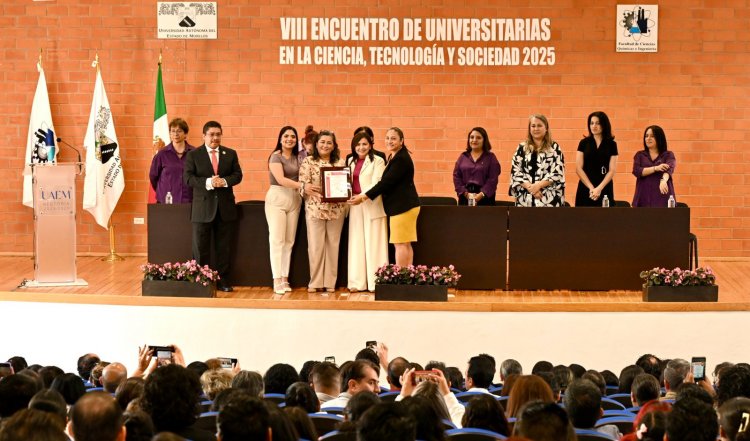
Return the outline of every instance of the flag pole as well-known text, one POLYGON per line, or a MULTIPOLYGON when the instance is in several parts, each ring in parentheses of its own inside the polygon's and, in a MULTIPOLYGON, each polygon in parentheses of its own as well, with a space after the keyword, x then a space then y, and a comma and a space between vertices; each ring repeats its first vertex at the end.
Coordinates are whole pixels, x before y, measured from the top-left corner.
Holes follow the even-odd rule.
POLYGON ((117 254, 115 250, 115 233, 114 228, 111 217, 110 218, 108 224, 109 239, 110 245, 110 250, 109 254, 101 259, 102 261, 111 262, 121 261, 126 260, 117 254))

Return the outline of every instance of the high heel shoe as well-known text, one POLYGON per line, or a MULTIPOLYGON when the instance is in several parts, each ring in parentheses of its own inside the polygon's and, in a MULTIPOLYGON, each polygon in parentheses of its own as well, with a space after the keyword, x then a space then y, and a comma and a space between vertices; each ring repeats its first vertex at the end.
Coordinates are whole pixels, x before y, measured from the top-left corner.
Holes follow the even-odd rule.
POLYGON ((279 284, 274 284, 274 293, 277 294, 283 295, 286 291, 284 289, 283 283, 277 283, 279 284))

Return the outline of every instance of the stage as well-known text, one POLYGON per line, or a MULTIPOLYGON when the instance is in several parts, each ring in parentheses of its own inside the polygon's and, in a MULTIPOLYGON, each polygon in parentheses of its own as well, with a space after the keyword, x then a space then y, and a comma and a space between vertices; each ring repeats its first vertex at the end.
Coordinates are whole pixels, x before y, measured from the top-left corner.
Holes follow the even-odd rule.
POLYGON ((287 362, 299 368, 304 361, 334 355, 339 362, 352 358, 367 340, 385 341, 391 348, 391 356, 402 355, 424 364, 433 358, 463 368, 468 357, 484 351, 499 359, 516 358, 528 369, 536 360, 547 359, 556 364, 582 363, 586 368, 620 370, 646 351, 668 358, 706 355, 710 366, 721 361, 745 361, 750 345, 744 337, 750 317, 750 260, 703 259, 700 264, 713 267, 720 287, 718 303, 642 303, 640 291, 453 291, 448 302, 375 302, 373 295, 339 290, 334 295, 308 294, 303 287, 282 296, 274 295, 270 287, 236 287, 233 293, 220 293, 213 300, 140 296, 141 266, 147 258, 127 255, 124 261, 109 263, 98 257, 78 257, 78 275, 90 284, 86 287, 42 288, 19 288, 23 280, 33 278, 33 263, 29 256, 17 257, 0 257, 0 318, 5 333, 0 342, 0 357, 24 355, 30 363, 55 364, 70 372, 75 369, 75 359, 85 352, 95 352, 107 361, 123 361, 131 370, 135 368, 136 346, 144 344, 179 344, 190 361, 219 356, 239 357, 243 368, 262 372, 275 362, 287 362))

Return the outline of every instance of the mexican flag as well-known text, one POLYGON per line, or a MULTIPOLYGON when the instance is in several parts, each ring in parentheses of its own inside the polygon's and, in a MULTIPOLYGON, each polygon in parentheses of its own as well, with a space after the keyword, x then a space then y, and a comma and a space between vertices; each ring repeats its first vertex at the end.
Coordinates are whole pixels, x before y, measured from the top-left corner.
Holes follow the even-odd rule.
MULTIPOLYGON (((154 113, 153 134, 153 141, 156 142, 160 140, 166 145, 170 142, 168 120, 165 97, 163 88, 161 62, 159 62, 156 90, 154 113)), ((155 189, 149 184, 149 192, 148 203, 156 203, 156 198, 155 189)))

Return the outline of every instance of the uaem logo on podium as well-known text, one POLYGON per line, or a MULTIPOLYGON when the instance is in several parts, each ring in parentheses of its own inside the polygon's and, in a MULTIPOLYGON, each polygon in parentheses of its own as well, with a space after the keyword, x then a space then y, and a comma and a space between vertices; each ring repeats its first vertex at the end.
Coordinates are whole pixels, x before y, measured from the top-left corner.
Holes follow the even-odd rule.
POLYGON ((157 2, 157 38, 162 39, 217 39, 217 2, 157 2))

